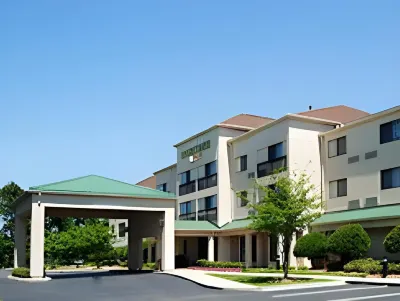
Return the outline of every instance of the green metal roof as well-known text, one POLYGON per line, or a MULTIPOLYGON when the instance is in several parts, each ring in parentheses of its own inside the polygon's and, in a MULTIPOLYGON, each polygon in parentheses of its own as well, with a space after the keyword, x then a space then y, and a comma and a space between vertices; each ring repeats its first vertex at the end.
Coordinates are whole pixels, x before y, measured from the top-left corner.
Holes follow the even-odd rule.
POLYGON ((115 180, 95 175, 86 176, 58 182, 30 187, 29 190, 48 192, 70 193, 75 194, 114 195, 126 196, 145 197, 143 198, 176 199, 174 194, 136 185, 130 184, 115 180))
POLYGON ((370 208, 361 209, 338 212, 327 213, 323 215, 312 223, 311 225, 316 225, 338 223, 367 220, 385 219, 390 218, 395 218, 400 217, 400 205, 391 205, 389 206, 381 206, 370 208))
POLYGON ((199 230, 208 231, 219 230, 219 228, 214 224, 208 221, 199 221, 181 220, 176 220, 175 223, 175 230, 199 230))
POLYGON ((239 220, 234 220, 231 222, 221 227, 221 230, 230 230, 237 229, 246 228, 250 225, 252 221, 249 219, 241 219, 239 220))

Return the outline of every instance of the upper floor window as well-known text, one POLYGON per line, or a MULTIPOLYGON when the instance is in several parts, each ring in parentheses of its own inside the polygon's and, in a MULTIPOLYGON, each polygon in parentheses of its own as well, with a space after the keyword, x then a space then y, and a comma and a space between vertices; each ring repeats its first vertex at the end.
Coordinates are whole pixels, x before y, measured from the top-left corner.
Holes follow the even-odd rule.
POLYGON ((237 193, 238 201, 238 207, 242 207, 246 206, 248 202, 247 198, 248 196, 248 192, 246 191, 241 191, 237 193))
POLYGON ((179 174, 180 181, 179 190, 179 196, 191 193, 196 191, 196 182, 191 180, 191 175, 190 170, 179 174))
POLYGON ((397 168, 393 168, 381 171, 381 189, 388 189, 393 188, 400 187, 400 167, 395 167, 397 168))
POLYGON ((246 171, 247 169, 247 155, 242 155, 244 156, 241 156, 237 158, 236 157, 237 171, 241 172, 239 171, 246 171))
POLYGON ((283 142, 276 144, 268 147, 268 161, 274 160, 276 159, 284 156, 283 147, 283 142))
POLYGON ((205 165, 205 176, 198 180, 198 189, 199 191, 205 189, 216 186, 217 184, 217 169, 216 161, 211 162, 205 165))
POLYGON ((125 223, 119 223, 118 228, 118 237, 121 238, 125 237, 125 223))
POLYGON ((190 182, 190 170, 184 172, 179 175, 180 179, 180 185, 182 185, 186 184, 190 182))
POLYGON ((213 195, 204 198, 198 199, 198 220, 206 220, 214 222, 217 222, 217 195, 213 195))
POLYGON ((195 214, 196 209, 195 200, 191 200, 193 201, 190 201, 182 203, 179 204, 180 210, 179 220, 196 220, 196 212, 195 214))
POLYGON ((205 175, 208 176, 212 175, 217 173, 217 166, 216 161, 212 161, 214 162, 211 162, 205 165, 205 175))
POLYGON ((390 142, 397 140, 400 140, 400 119, 398 119, 387 123, 383 124, 380 125, 380 143, 382 144, 390 142))
POLYGON ((329 182, 329 198, 334 198, 338 197, 347 196, 347 179, 342 179, 338 180, 329 182))
POLYGON ((328 156, 329 158, 346 154, 346 136, 329 141, 328 144, 328 156))
POLYGON ((275 170, 278 170, 287 167, 287 163, 286 156, 284 156, 277 159, 275 159, 271 161, 264 162, 257 165, 257 176, 258 178, 273 174, 275 170))
POLYGON ((164 184, 160 184, 156 186, 156 189, 162 191, 166 192, 167 190, 167 183, 162 183, 164 184))

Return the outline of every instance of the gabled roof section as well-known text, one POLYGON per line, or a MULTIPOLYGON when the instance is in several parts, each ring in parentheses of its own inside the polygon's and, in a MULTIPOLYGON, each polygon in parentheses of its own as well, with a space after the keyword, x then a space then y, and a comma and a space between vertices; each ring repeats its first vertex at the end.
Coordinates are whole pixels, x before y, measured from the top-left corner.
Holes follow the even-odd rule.
POLYGON ((69 180, 36 186, 30 187, 29 191, 50 192, 64 194, 76 194, 99 195, 113 195, 144 198, 169 199, 176 199, 174 194, 127 183, 95 175, 89 175, 84 177, 74 178, 69 180))
POLYGON ((201 221, 181 220, 176 220, 175 223, 175 230, 181 230, 208 231, 215 231, 220 229, 214 224, 208 221, 201 221))
POLYGON ((365 117, 369 115, 369 113, 350 107, 343 105, 334 106, 318 109, 297 113, 299 115, 330 120, 339 122, 343 124, 365 117))
POLYGON ((210 131, 220 127, 228 128, 238 130, 245 132, 252 130, 274 121, 274 119, 269 118, 255 115, 245 114, 239 114, 228 119, 207 129, 196 134, 174 145, 176 147, 189 141, 210 131))
POLYGON ((246 127, 253 128, 257 128, 266 124, 274 120, 274 119, 271 118, 254 115, 248 114, 240 114, 235 116, 234 116, 220 123, 220 124, 227 125, 233 125, 246 127))
POLYGON ((153 175, 135 184, 137 185, 153 189, 156 189, 156 177, 153 175))

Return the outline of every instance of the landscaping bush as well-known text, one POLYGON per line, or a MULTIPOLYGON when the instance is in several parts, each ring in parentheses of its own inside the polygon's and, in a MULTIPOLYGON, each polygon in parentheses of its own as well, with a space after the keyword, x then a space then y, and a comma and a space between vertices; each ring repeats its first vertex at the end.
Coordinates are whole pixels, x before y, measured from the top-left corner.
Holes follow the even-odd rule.
POLYGON ((12 272, 12 276, 22 278, 30 278, 30 269, 28 268, 15 268, 12 272))
POLYGON ((145 263, 144 262, 143 267, 154 270, 156 266, 156 264, 154 263, 145 263))
POLYGON ((371 245, 371 240, 366 231, 358 224, 349 224, 338 228, 328 239, 328 244, 327 248, 329 252, 336 254, 341 255, 341 259, 342 263, 346 263, 352 260, 362 258, 366 254, 369 249, 371 245))
POLYGON ((373 274, 378 274, 382 271, 382 266, 380 265, 380 261, 374 260, 371 258, 367 258, 369 259, 363 259, 355 260, 350 262, 344 266, 344 271, 347 272, 355 272, 373 274))
POLYGON ((388 265, 388 273, 390 274, 394 274, 399 275, 400 273, 400 264, 390 263, 388 265))
POLYGON ((302 237, 297 241, 293 252, 296 257, 319 258, 323 258, 326 256, 328 239, 324 234, 317 232, 309 233, 302 237))
POLYGON ((243 263, 239 262, 222 262, 218 261, 214 262, 212 261, 208 261, 203 259, 197 261, 197 264, 202 267, 219 268, 241 268, 243 267, 243 263))
POLYGON ((307 271, 310 269, 306 266, 301 266, 297 268, 299 269, 297 270, 303 271, 307 271))
POLYGON ((385 250, 390 253, 396 253, 400 252, 400 225, 391 230, 385 238, 384 243, 385 250))

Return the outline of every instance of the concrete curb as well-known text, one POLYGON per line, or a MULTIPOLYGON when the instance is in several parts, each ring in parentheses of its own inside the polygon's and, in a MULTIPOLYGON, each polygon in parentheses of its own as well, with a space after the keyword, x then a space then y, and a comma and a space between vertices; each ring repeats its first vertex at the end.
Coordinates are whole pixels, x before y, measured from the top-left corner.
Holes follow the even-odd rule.
POLYGON ((50 277, 38 278, 25 278, 15 277, 11 275, 10 274, 7 278, 11 280, 13 280, 23 282, 38 283, 42 282, 46 282, 52 280, 50 277))
POLYGON ((166 272, 155 272, 155 274, 165 275, 174 276, 174 277, 189 281, 196 284, 206 288, 219 290, 223 290, 224 289, 219 287, 206 285, 202 283, 186 277, 172 273, 166 272))
MULTIPOLYGON (((346 283, 351 284, 361 284, 370 285, 387 286, 400 286, 400 283, 390 282, 386 282, 378 281, 380 282, 370 281, 363 281, 351 280, 349 281, 345 281, 346 283)), ((364 277, 363 279, 365 279, 364 277)))
POLYGON ((214 286, 206 285, 198 281, 179 275, 173 273, 165 272, 157 272, 157 274, 161 274, 173 276, 181 279, 189 281, 198 285, 206 288, 218 290, 239 291, 256 291, 260 292, 271 291, 279 291, 286 290, 305 289, 312 288, 327 287, 338 286, 347 284, 343 281, 337 280, 333 280, 330 282, 326 282, 307 284, 280 285, 273 286, 259 287, 249 285, 249 288, 225 288, 214 286))

